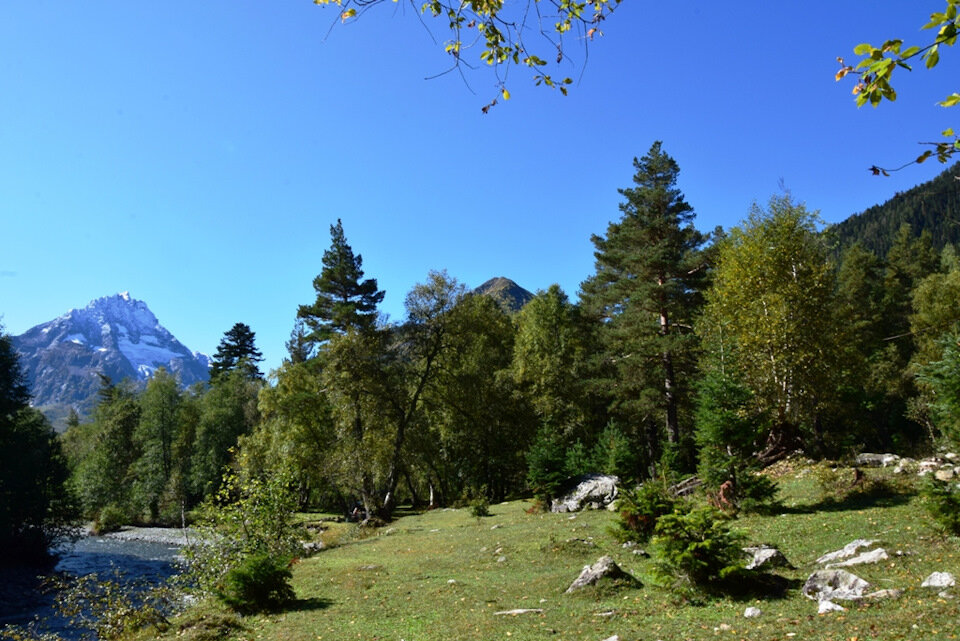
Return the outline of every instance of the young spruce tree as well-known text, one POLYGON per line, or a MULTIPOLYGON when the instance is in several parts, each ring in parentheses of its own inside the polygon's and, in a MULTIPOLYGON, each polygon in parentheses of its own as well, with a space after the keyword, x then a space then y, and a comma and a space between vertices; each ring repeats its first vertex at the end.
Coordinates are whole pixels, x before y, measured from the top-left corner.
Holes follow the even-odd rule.
POLYGON ((215 380, 223 374, 238 368, 242 368, 249 379, 262 379, 263 375, 256 364, 263 360, 262 352, 255 345, 255 334, 248 325, 238 322, 229 330, 225 333, 211 362, 210 371, 211 381, 215 380))

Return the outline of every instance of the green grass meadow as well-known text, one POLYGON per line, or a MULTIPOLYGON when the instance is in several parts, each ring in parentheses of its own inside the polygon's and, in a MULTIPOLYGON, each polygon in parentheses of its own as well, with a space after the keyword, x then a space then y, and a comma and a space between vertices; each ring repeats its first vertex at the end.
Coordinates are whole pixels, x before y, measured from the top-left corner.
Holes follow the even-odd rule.
POLYGON ((960 543, 939 532, 916 496, 913 480, 884 476, 884 471, 867 471, 870 490, 839 498, 824 489, 814 467, 791 468, 780 480, 782 506, 765 516, 742 516, 732 523, 753 542, 779 547, 796 568, 776 570, 787 590, 779 596, 707 597, 690 602, 655 584, 652 561, 621 547, 607 531, 617 515, 606 511, 565 514, 530 513, 531 502, 517 501, 491 506, 492 516, 477 519, 468 508, 404 516, 363 539, 354 525, 337 524, 321 536, 335 545, 313 557, 299 561, 294 568, 295 606, 282 613, 237 619, 209 603, 179 618, 166 637, 190 639, 237 639, 291 641, 374 640, 408 641, 529 640, 535 639, 600 641, 618 634, 621 640, 749 639, 776 640, 956 639, 960 633, 960 599, 939 597, 937 591, 919 585, 932 571, 948 571, 960 576, 960 543), (801 584, 816 567, 814 559, 857 538, 878 539, 891 556, 885 563, 847 568, 879 588, 905 588, 900 599, 857 604, 843 602, 848 612, 817 615, 817 604, 800 593, 801 584), (607 553, 644 584, 640 587, 600 586, 563 594, 583 567, 607 553), (759 618, 745 619, 742 612, 751 605, 764 611, 759 618), (494 614, 518 608, 543 610, 514 616, 494 614))

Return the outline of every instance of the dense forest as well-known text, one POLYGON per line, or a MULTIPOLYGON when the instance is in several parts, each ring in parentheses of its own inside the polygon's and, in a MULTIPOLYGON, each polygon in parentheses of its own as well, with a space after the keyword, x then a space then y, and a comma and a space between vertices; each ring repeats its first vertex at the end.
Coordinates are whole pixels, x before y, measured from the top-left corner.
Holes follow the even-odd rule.
POLYGON ((883 204, 876 205, 833 226, 827 233, 837 252, 857 243, 880 258, 886 256, 892 247, 899 229, 905 224, 909 224, 915 233, 928 232, 934 249, 940 250, 949 244, 956 244, 960 239, 960 162, 946 170, 934 179, 895 196, 883 204))
MULTIPOLYGON (((377 311, 385 293, 367 276, 339 221, 331 227, 331 242, 314 283, 316 298, 299 306, 283 365, 264 380, 253 330, 241 322, 226 332, 214 359, 211 382, 182 391, 171 374, 158 370, 142 391, 104 379, 92 421, 73 420, 61 440, 81 510, 103 528, 131 522, 181 524, 194 507, 220 490, 225 469, 246 479, 283 478, 295 491, 300 507, 347 511, 356 506, 371 520, 388 521, 400 502, 422 508, 532 494, 545 501, 559 492, 569 477, 599 471, 634 480, 699 474, 709 492, 726 487, 725 498, 744 505, 770 492, 750 472, 800 449, 815 456, 841 457, 862 450, 922 451, 960 437, 960 350, 960 261, 952 243, 903 224, 885 241, 848 242, 837 259, 833 247, 838 227, 821 234, 815 214, 785 195, 776 195, 728 232, 701 233, 694 225, 695 212, 677 187, 679 167, 657 142, 634 165, 633 185, 621 190, 620 212, 602 235, 592 237, 597 265, 573 300, 555 284, 512 314, 490 297, 471 293, 444 271, 432 272, 406 295, 406 319, 387 323, 377 311)), ((912 191, 891 202, 906 203, 919 196, 912 191)))

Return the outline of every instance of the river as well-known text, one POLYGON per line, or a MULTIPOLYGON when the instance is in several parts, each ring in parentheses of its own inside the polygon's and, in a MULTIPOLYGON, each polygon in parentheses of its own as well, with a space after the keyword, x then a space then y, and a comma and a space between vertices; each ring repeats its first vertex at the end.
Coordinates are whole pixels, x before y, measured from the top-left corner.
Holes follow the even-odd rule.
MULTIPOLYGON (((79 576, 95 573, 104 578, 113 578, 114 570, 119 570, 125 581, 143 582, 154 585, 161 583, 178 571, 177 560, 181 547, 185 542, 183 531, 161 528, 128 528, 120 532, 102 536, 84 536, 74 544, 66 545, 60 550, 58 562, 52 572, 79 576)), ((82 630, 72 630, 66 621, 57 618, 52 607, 53 596, 42 592, 40 588, 42 579, 37 570, 21 569, 0 569, 0 625, 25 625, 35 620, 40 621, 40 630, 57 633, 65 639, 79 639, 82 630)))

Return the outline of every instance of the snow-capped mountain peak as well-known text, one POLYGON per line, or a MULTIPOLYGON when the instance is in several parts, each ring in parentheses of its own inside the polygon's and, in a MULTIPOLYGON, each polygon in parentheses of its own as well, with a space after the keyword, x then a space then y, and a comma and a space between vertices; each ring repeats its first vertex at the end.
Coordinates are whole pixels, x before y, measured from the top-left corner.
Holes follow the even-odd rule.
POLYGON ((100 383, 95 373, 104 373, 117 383, 124 378, 143 382, 161 366, 179 377, 181 384, 185 386, 208 379, 209 359, 205 356, 191 351, 162 326, 145 302, 134 299, 128 291, 97 299, 82 308, 74 309, 53 320, 34 327, 13 340, 21 356, 21 364, 31 386, 35 405, 86 403, 97 390, 100 383))

